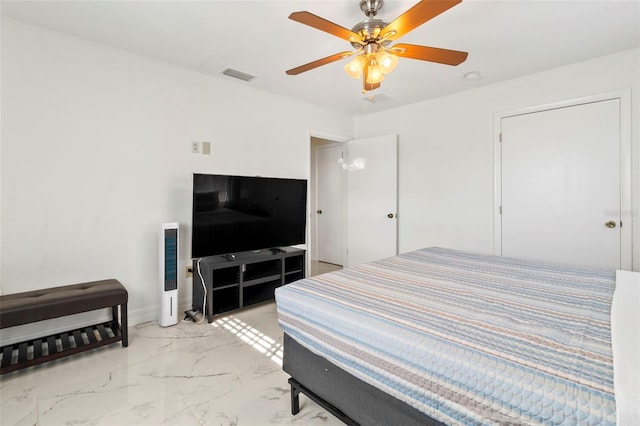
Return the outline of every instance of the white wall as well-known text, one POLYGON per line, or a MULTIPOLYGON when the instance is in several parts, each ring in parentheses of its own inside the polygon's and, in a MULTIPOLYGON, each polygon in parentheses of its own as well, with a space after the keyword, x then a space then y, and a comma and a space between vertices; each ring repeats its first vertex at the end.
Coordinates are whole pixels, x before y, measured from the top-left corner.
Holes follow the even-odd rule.
POLYGON ((501 112, 631 88, 632 92, 632 158, 634 218, 634 269, 640 269, 640 108, 640 50, 636 49, 504 82, 355 119, 356 138, 393 133, 399 134, 399 250, 403 252, 432 245, 493 253, 493 172, 494 114, 501 112))
MULTIPOLYGON (((432 244, 489 253, 493 252, 493 118, 498 112, 597 94, 631 87, 633 91, 633 182, 640 182, 639 102, 639 50, 630 51, 372 115, 350 119, 322 109, 252 89, 249 85, 232 83, 3 18, 2 27, 2 93, 0 161, 0 290, 3 294, 112 277, 121 280, 129 290, 131 323, 156 319, 158 298, 157 232, 160 222, 177 221, 181 224, 181 299, 189 301, 191 280, 182 277, 189 255, 192 172, 225 173, 308 178, 310 133, 364 136, 397 133, 399 137, 399 247, 402 252, 432 244), (213 156, 191 154, 191 140, 212 142, 213 156)), ((634 265, 640 267, 640 185, 634 186, 634 265)), ((12 333, 3 330, 3 340, 12 333)))
POLYGON ((229 82, 4 18, 2 28, 1 207, 1 252, 0 287, 3 294, 107 278, 118 278, 129 290, 131 323, 157 318, 158 288, 158 236, 160 222, 176 221, 181 224, 181 296, 183 300, 191 298, 191 279, 184 280, 184 269, 190 256, 191 176, 193 172, 308 178, 309 131, 351 135, 352 119, 313 106, 259 91, 241 83, 229 82), (212 141, 213 156, 191 154, 191 141, 212 141))

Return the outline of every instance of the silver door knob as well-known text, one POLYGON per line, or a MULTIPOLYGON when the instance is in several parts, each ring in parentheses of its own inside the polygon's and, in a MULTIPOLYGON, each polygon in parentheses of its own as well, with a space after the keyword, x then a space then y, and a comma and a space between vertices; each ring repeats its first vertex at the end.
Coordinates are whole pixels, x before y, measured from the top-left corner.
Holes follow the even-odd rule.
POLYGON ((317 210, 316 214, 317 213, 318 214, 322 214, 322 210, 317 210))
POLYGON ((393 213, 389 213, 388 215, 387 213, 387 217, 391 219, 395 216, 394 215, 393 213))
POLYGON ((605 226, 608 228, 615 228, 617 225, 615 221, 612 220, 605 222, 605 226))

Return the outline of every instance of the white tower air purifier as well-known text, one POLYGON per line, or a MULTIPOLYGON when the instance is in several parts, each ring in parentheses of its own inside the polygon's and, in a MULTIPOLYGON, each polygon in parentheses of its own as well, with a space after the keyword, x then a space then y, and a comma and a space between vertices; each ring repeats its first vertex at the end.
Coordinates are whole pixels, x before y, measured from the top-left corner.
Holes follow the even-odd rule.
POLYGON ((178 223, 165 223, 161 225, 159 240, 159 270, 161 297, 161 302, 159 324, 164 327, 174 325, 178 323, 178 261, 179 257, 178 253, 179 231, 178 223))

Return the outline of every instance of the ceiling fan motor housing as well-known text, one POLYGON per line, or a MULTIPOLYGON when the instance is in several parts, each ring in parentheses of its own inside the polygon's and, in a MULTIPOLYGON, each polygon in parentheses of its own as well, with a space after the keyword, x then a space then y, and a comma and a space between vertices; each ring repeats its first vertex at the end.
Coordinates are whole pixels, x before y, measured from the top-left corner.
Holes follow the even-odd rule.
MULTIPOLYGON (((354 48, 358 49, 367 44, 380 41, 380 31, 387 26, 388 22, 378 19, 369 19, 355 25, 352 29, 353 32, 359 34, 364 44, 352 41, 351 43, 354 48)), ((392 40, 384 40, 388 43, 392 40)))
POLYGON ((375 16, 382 7, 383 5, 383 0, 360 0, 360 8, 365 14, 368 18, 375 16))

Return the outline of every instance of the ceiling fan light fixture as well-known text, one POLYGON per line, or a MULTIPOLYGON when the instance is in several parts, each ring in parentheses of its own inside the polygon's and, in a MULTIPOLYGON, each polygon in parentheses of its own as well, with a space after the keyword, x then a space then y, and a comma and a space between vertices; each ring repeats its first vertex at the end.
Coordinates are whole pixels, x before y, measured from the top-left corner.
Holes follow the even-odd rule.
POLYGON ((347 75, 355 79, 360 79, 366 62, 364 55, 358 55, 351 61, 345 65, 344 69, 347 75))
POLYGON ((372 58, 367 65, 367 70, 365 74, 365 79, 366 83, 373 84, 381 83, 384 79, 384 74, 381 68, 377 62, 372 58))
POLYGON ((344 52, 325 57, 286 71, 286 75, 296 75, 345 58, 354 54, 354 59, 344 66, 345 72, 354 79, 362 78, 363 94, 378 89, 386 74, 393 72, 400 57, 420 60, 455 66, 467 60, 468 52, 451 50, 419 45, 405 44, 389 45, 395 40, 461 2, 463 0, 421 0, 390 23, 382 20, 374 18, 383 5, 383 0, 360 0, 360 7, 368 19, 355 25, 351 30, 306 11, 293 12, 289 15, 289 19, 325 32, 350 42, 355 51, 351 52, 344 52))
POLYGON ((378 63, 383 74, 388 74, 395 70, 398 63, 398 58, 397 56, 386 51, 381 49, 376 54, 376 59, 378 63))

